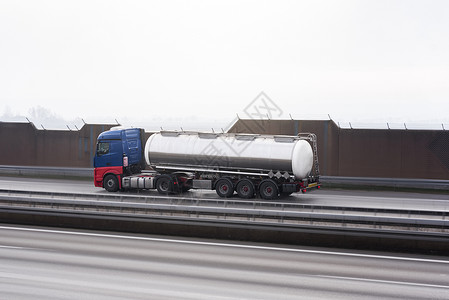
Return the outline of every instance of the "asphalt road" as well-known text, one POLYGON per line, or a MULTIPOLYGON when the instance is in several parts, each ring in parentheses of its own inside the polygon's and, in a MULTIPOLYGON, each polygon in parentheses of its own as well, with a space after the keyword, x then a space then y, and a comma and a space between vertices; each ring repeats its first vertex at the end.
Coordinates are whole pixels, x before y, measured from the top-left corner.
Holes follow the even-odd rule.
MULTIPOLYGON (((449 195, 445 194, 414 193, 375 191, 335 190, 320 189, 305 194, 297 193, 280 200, 284 202, 293 202, 307 204, 324 205, 342 207, 394 208, 399 209, 421 209, 442 210, 449 211, 449 195)), ((109 194, 104 189, 94 187, 92 182, 87 181, 44 179, 12 177, 0 177, 0 189, 29 190, 36 191, 57 192, 80 193, 90 193, 109 194)), ((206 190, 193 190, 178 196, 198 198, 219 198, 214 191, 206 190)), ((145 195, 159 196, 156 190, 138 192, 145 195)), ((126 192, 129 194, 137 194, 137 192, 126 192)))
POLYGON ((287 246, 230 243, 213 241, 156 237, 152 236, 25 227, 0 225, 0 299, 449 299, 449 259, 444 257, 416 256, 376 253, 339 252, 329 249, 298 248, 287 246))

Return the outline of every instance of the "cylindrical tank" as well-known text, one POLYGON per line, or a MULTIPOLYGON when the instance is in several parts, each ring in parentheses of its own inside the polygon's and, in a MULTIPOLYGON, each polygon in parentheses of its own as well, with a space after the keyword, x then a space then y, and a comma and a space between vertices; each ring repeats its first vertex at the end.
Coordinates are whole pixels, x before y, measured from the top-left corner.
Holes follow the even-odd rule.
POLYGON ((293 137, 273 136, 263 136, 243 134, 227 134, 180 132, 161 132, 153 134, 147 141, 145 148, 145 157, 148 165, 156 168, 165 166, 196 168, 215 168, 239 170, 256 170, 288 172, 300 180, 308 176, 313 166, 313 152, 310 144, 305 140, 293 137))

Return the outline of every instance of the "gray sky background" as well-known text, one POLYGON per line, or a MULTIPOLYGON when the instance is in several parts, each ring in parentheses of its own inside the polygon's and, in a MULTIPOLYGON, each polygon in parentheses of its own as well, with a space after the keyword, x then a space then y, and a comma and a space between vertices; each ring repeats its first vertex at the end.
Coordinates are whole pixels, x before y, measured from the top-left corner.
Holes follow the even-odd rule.
POLYGON ((372 122, 449 123, 449 1, 211 1, 0 1, 0 121, 21 116, 52 119, 64 122, 79 122, 81 117, 90 122, 115 120, 135 125, 149 122, 188 127, 193 122, 202 122, 211 127, 230 121, 239 114, 263 91, 282 111, 280 118, 323 118, 330 114, 335 121, 372 122))

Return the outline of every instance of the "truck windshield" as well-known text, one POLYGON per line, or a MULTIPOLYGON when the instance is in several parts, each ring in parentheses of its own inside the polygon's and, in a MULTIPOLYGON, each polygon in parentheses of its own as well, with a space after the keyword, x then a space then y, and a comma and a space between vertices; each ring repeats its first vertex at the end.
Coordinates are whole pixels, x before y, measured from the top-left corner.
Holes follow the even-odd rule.
POLYGON ((97 145, 97 155, 100 156, 109 153, 109 143, 105 142, 99 142, 97 145))

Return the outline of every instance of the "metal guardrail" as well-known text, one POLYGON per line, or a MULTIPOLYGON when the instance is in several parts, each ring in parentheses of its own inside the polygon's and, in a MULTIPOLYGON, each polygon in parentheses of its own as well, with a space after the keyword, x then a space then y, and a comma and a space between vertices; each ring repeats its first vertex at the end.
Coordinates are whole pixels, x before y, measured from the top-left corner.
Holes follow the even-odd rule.
POLYGON ((365 177, 354 177, 332 176, 320 176, 320 182, 325 183, 339 185, 348 185, 355 186, 353 185, 378 186, 398 188, 411 188, 424 189, 445 190, 449 191, 449 180, 425 179, 394 178, 387 178, 365 177))
POLYGON ((443 206, 440 205, 441 200, 427 200, 428 209, 398 208, 386 208, 359 206, 343 207, 335 205, 310 204, 298 202, 282 202, 282 198, 278 200, 269 201, 260 199, 252 199, 248 200, 237 198, 221 198, 191 197, 184 195, 170 195, 164 196, 159 194, 141 193, 77 193, 55 192, 36 191, 16 190, 0 189, 0 196, 4 195, 9 196, 13 195, 30 198, 37 196, 78 200, 92 200, 96 201, 103 200, 119 202, 134 202, 160 204, 182 205, 187 206, 209 206, 229 208, 238 208, 245 207, 255 209, 273 209, 283 211, 289 210, 317 212, 318 211, 330 211, 335 214, 345 214, 357 212, 361 213, 377 215, 382 214, 399 214, 409 216, 418 215, 439 216, 443 218, 449 215, 449 201, 443 206), (435 209, 436 206, 440 206, 440 209, 435 209))
POLYGON ((392 217, 368 216, 351 214, 337 215, 335 214, 269 210, 251 209, 220 208, 196 206, 187 206, 155 204, 129 203, 119 203, 103 201, 81 201, 59 200, 52 198, 33 199, 32 201, 18 197, 10 197, 6 198, 2 198, 0 202, 5 203, 5 200, 9 202, 8 207, 13 206, 23 206, 35 208, 50 208, 53 210, 65 209, 66 211, 71 208, 76 211, 80 210, 85 211, 89 210, 97 212, 102 211, 106 212, 127 211, 135 214, 148 215, 172 215, 177 214, 192 218, 190 217, 198 218, 207 216, 215 218, 228 220, 237 218, 249 221, 256 220, 269 222, 275 221, 281 223, 301 223, 301 221, 313 224, 314 222, 329 223, 339 223, 347 227, 351 224, 371 224, 374 226, 418 226, 422 229, 425 228, 436 228, 449 229, 449 220, 421 219, 416 219, 401 217, 392 217))
POLYGON ((55 177, 72 177, 89 178, 93 178, 93 168, 79 168, 57 167, 35 166, 20 166, 0 165, 0 175, 28 176, 39 177, 44 177, 48 176, 55 177))
MULTIPOLYGON (((136 202, 140 197, 132 196, 100 197, 96 199, 91 199, 99 195, 87 194, 66 194, 64 199, 62 193, 45 195, 45 192, 36 193, 30 192, 19 194, 14 191, 0 191, 0 210, 6 211, 11 209, 44 213, 63 214, 71 213, 82 214, 98 214, 111 217, 162 218, 188 222, 196 221, 207 222, 222 221, 229 225, 235 224, 258 225, 268 226, 274 229, 284 226, 302 228, 306 226, 310 228, 318 227, 337 228, 341 230, 370 230, 378 232, 399 232, 416 235, 425 236, 429 235, 449 238, 449 219, 447 219, 447 211, 394 210, 389 208, 389 214, 396 213, 391 216, 385 215, 385 210, 369 209, 375 214, 369 215, 363 214, 352 209, 338 214, 321 212, 315 207, 313 212, 303 211, 298 207, 294 208, 291 203, 286 203, 287 208, 267 202, 261 207, 247 205, 250 201, 240 207, 231 207, 221 206, 226 202, 217 202, 215 206, 211 205, 210 199, 196 199, 196 203, 182 204, 173 204, 180 199, 167 197, 165 203, 158 203, 136 202), (403 217, 412 212, 414 217, 403 217), (70 198, 75 196, 77 200, 70 198)), ((147 197, 151 199, 158 197, 147 197)))

